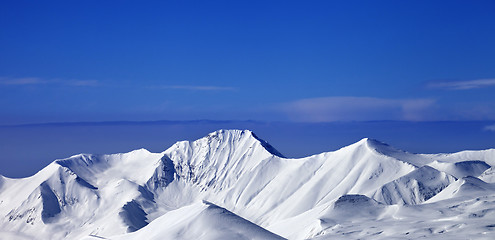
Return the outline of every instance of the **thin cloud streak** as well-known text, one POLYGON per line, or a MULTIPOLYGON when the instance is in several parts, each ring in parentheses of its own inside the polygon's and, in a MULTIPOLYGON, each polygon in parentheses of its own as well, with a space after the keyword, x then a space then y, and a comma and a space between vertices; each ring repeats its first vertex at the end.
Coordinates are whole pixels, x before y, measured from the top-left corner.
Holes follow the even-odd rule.
POLYGON ((73 81, 68 81, 68 83, 66 84, 73 86, 82 86, 80 87, 87 86, 92 87, 100 85, 99 81, 95 80, 71 80, 73 81))
POLYGON ((436 101, 432 99, 390 99, 366 97, 325 97, 321 98, 316 98, 304 99, 283 104, 282 110, 294 121, 307 122, 323 122, 346 121, 362 121, 385 120, 395 120, 418 121, 428 120, 429 112, 434 105, 436 101))
POLYGON ((150 88, 163 89, 173 89, 184 90, 203 91, 233 91, 237 90, 237 89, 233 87, 213 86, 198 86, 178 85, 172 85, 170 86, 158 86, 152 87, 150 88))
POLYGON ((492 131, 495 132, 495 123, 494 125, 490 125, 485 127, 484 130, 488 131, 492 131))
POLYGON ((433 89, 454 90, 465 90, 481 88, 490 87, 495 86, 495 79, 477 79, 477 80, 455 81, 443 81, 431 82, 427 84, 427 88, 433 89))
POLYGON ((0 85, 16 85, 20 86, 27 85, 45 85, 43 84, 61 85, 79 87, 92 87, 100 85, 99 81, 95 80, 80 80, 72 79, 68 80, 56 79, 45 79, 34 77, 16 78, 0 77, 0 85))
POLYGON ((18 78, 14 78, 0 77, 0 84, 5 85, 27 85, 44 84, 48 82, 39 78, 33 77, 18 78))

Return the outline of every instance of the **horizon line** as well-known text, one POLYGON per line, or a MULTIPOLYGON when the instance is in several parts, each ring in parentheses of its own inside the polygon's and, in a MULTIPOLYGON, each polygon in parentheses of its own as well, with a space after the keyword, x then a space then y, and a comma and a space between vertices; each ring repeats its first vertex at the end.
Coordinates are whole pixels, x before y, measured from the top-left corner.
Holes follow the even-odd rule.
POLYGON ((445 123, 452 122, 450 123, 459 122, 457 123, 466 122, 493 123, 493 120, 439 120, 421 121, 399 120, 379 120, 357 121, 342 121, 320 122, 310 122, 288 121, 272 121, 250 120, 224 120, 202 119, 197 119, 195 120, 120 120, 98 121, 70 121, 29 123, 15 124, 4 124, 0 125, 1 128, 16 127, 31 127, 54 126, 54 127, 61 126, 99 126, 122 125, 163 125, 196 124, 218 124, 241 123, 264 124, 312 124, 316 125, 325 124, 360 123, 379 123, 391 122, 399 123, 397 122, 410 123, 445 123))

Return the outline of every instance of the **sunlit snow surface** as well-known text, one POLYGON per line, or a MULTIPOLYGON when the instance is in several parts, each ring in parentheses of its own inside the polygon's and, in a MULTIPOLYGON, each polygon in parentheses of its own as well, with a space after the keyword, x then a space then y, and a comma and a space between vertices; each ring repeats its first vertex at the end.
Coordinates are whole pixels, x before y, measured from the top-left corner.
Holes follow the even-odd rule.
POLYGON ((0 239, 265 239, 359 239, 415 239, 419 238, 478 239, 495 239, 495 150, 467 151, 450 154, 410 154, 374 140, 365 139, 336 151, 319 154, 299 159, 289 159, 248 130, 219 130, 193 142, 178 142, 162 153, 151 153, 143 149, 122 154, 102 155, 83 154, 55 161, 30 178, 20 179, 0 178, 0 239))

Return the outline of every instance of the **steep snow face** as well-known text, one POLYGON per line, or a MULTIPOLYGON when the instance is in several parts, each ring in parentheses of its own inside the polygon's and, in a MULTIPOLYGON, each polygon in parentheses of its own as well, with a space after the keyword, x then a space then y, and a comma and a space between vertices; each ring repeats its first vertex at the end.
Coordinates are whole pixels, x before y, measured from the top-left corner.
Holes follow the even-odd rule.
MULTIPOLYGON (((178 142, 161 153, 151 153, 143 149, 121 154, 99 155, 82 154, 55 161, 32 177, 23 179, 11 179, 0 176, 0 214, 6 217, 0 220, 0 236, 11 236, 15 234, 32 239, 77 239, 83 237, 94 239, 108 238, 115 239, 219 239, 277 239, 281 237, 292 239, 349 237, 354 238, 375 238, 421 236, 425 232, 412 227, 422 216, 413 212, 426 212, 429 208, 448 214, 428 218, 435 231, 441 232, 442 225, 458 233, 461 228, 452 227, 468 216, 450 210, 450 204, 462 202, 466 204, 463 210, 475 212, 495 208, 495 202, 469 201, 480 196, 490 199, 495 193, 492 181, 494 150, 468 151, 452 154, 410 154, 378 141, 366 138, 356 143, 338 150, 298 159, 288 159, 249 130, 219 130, 198 140, 178 142), (455 223, 446 225, 433 222, 438 217, 457 216, 455 223), (399 220, 404 232, 391 228, 394 219, 399 220), (368 228, 371 221, 376 228, 368 228)), ((495 215, 484 214, 483 221, 495 220, 495 215)), ((478 231, 477 222, 473 220, 467 226, 478 231)), ((487 233, 494 233, 495 227, 486 227, 487 233)))
MULTIPOLYGON (((174 162, 176 174, 178 180, 195 186, 203 193, 195 196, 219 204, 264 227, 268 226, 280 220, 296 216, 316 207, 328 204, 342 195, 347 193, 370 194, 384 184, 415 170, 416 167, 410 164, 379 153, 371 144, 372 140, 364 139, 357 143, 334 152, 321 154, 301 159, 286 159, 266 145, 261 142, 249 131, 219 131, 193 142, 179 142, 163 153, 174 162)), ((165 203, 176 194, 166 191, 157 195, 160 201, 165 203)))
POLYGON ((223 189, 228 188, 234 184, 237 178, 250 171, 266 159, 281 156, 274 148, 264 142, 259 141, 251 131, 230 130, 232 131, 221 130, 212 133, 203 138, 193 142, 183 141, 174 145, 163 153, 174 162, 177 175, 181 179, 187 182, 193 183, 204 189, 213 187, 214 188, 223 189))

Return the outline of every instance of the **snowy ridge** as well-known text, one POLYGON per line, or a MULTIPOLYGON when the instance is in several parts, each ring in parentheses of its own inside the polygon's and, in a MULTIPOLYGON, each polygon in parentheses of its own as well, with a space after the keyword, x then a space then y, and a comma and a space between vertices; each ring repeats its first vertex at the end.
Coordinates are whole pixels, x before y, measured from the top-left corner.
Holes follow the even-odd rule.
POLYGON ((495 208, 495 189, 493 169, 495 162, 495 150, 467 151, 451 154, 414 154, 399 150, 373 139, 364 138, 356 143, 338 150, 298 159, 287 159, 269 144, 248 130, 219 130, 195 141, 180 141, 161 153, 151 153, 144 149, 121 154, 99 155, 81 154, 65 159, 56 160, 32 177, 21 179, 11 179, 0 176, 0 212, 4 217, 0 222, 0 236, 36 239, 140 239, 144 238, 153 239, 280 239, 333 238, 337 237, 360 238, 416 237, 426 235, 434 238, 438 233, 449 237, 462 231, 471 239, 494 234, 495 227, 484 227, 480 234, 479 221, 494 221, 495 214, 478 214, 479 218, 470 218, 468 213, 495 208), (424 225, 409 224, 424 216, 412 213, 413 209, 420 212, 424 209, 434 209, 442 213, 428 216, 424 225), (396 229, 389 226, 392 218, 407 227, 396 229), (462 212, 449 210, 452 204, 460 204, 462 212), (433 221, 437 218, 448 219, 454 215, 456 220, 446 220, 440 224, 433 221), (375 225, 373 229, 368 228, 370 220, 375 225), (424 230, 433 225, 434 229, 424 230))

